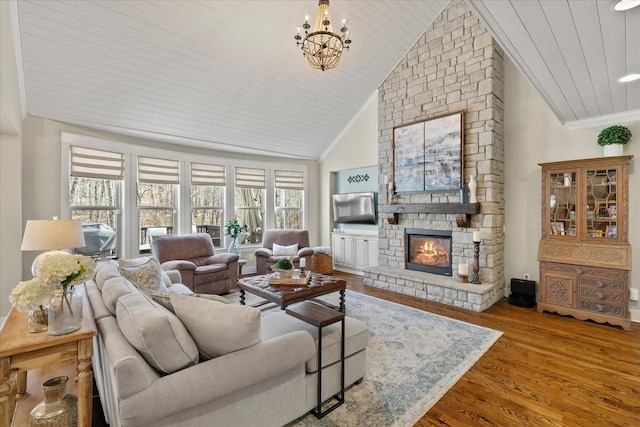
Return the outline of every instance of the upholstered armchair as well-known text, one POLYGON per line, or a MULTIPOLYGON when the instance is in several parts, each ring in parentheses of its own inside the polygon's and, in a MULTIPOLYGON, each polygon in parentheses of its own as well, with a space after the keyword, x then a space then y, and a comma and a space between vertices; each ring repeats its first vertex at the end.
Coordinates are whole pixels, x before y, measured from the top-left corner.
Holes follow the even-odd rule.
POLYGON ((215 254, 211 236, 206 233, 198 233, 194 234, 158 236, 151 245, 152 254, 160 261, 163 270, 179 270, 182 279, 182 283, 196 293, 223 294, 236 286, 237 282, 238 262, 239 255, 226 253, 215 254))
POLYGON ((263 236, 263 247, 255 252, 257 275, 266 274, 272 272, 270 266, 279 260, 285 258, 291 258, 296 269, 299 267, 299 262, 301 258, 305 258, 307 268, 311 267, 311 259, 314 252, 309 246, 309 235, 307 230, 279 229, 272 229, 270 230, 265 230, 263 236))

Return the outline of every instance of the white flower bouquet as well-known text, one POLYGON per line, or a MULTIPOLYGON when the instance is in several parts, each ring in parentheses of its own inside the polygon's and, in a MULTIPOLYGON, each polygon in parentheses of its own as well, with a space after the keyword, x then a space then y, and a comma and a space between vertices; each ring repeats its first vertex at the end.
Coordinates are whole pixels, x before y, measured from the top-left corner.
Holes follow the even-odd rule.
POLYGON ((81 283, 92 278, 95 270, 96 264, 94 260, 88 257, 81 255, 72 255, 61 253, 54 253, 44 257, 38 266, 36 274, 36 278, 49 285, 54 287, 60 284, 62 289, 63 300, 71 311, 71 304, 67 297, 68 289, 73 289, 74 285, 81 283))
POLYGON ((64 287, 81 283, 92 278, 96 265, 95 261, 88 257, 81 255, 72 255, 60 253, 55 253, 44 257, 39 265, 36 273, 36 277, 48 284, 55 285, 59 283, 64 287))
POLYGON ((13 290, 9 299, 13 307, 22 312, 28 312, 39 308, 44 313, 44 309, 43 305, 48 303, 55 293, 55 285, 50 285, 38 278, 34 278, 27 281, 21 281, 13 290))

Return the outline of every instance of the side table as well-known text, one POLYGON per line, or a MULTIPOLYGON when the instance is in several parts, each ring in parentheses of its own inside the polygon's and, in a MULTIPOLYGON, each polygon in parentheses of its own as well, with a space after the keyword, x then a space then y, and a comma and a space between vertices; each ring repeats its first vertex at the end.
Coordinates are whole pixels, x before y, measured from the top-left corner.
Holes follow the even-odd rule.
POLYGON ((320 419, 344 403, 345 387, 345 369, 344 365, 345 351, 345 313, 331 309, 310 301, 304 301, 286 309, 286 313, 318 328, 318 353, 317 357, 318 361, 317 376, 317 404, 316 409, 311 411, 316 418, 320 419), (341 388, 339 393, 329 398, 338 400, 334 405, 322 412, 322 328, 341 321, 341 388))
POLYGON ((238 278, 242 278, 243 270, 243 266, 246 265, 247 261, 246 259, 240 258, 237 260, 238 266, 238 278))
POLYGON ((71 333, 57 336, 51 336, 46 332, 30 333, 28 325, 28 314, 11 309, 0 332, 0 427, 10 426, 11 422, 11 409, 9 405, 9 378, 12 371, 17 371, 17 391, 19 398, 27 395, 27 371, 33 369, 44 367, 63 361, 74 361, 77 375, 78 413, 78 427, 91 427, 92 409, 92 389, 93 375, 91 367, 91 358, 93 354, 93 337, 97 335, 97 331, 93 316, 84 285, 77 286, 83 294, 83 316, 80 330, 71 333))

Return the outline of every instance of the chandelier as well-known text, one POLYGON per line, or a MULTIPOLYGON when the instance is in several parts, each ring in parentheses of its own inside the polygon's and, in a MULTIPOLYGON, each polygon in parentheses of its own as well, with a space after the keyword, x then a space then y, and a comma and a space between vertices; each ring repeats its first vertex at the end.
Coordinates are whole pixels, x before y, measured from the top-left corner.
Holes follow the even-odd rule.
POLYGON ((305 16, 305 21, 302 27, 305 30, 304 39, 300 32, 302 30, 298 26, 297 33, 294 37, 296 41, 297 46, 301 47, 302 52, 312 67, 323 71, 334 68, 338 65, 344 48, 349 50, 349 45, 351 41, 349 37, 349 31, 346 25, 346 18, 343 22, 343 26, 340 30, 343 35, 339 35, 333 32, 330 17, 330 11, 329 0, 319 0, 318 4, 318 8, 314 31, 310 33, 307 31, 310 29, 309 16, 305 16))

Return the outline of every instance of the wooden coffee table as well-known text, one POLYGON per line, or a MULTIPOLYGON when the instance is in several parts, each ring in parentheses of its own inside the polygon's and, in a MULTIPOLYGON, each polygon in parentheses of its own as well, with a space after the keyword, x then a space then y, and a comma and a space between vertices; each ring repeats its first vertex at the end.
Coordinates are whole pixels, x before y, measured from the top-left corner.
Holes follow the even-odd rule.
MULTIPOLYGON (((340 293, 340 303, 339 307, 334 307, 345 313, 345 299, 346 281, 336 277, 312 273, 308 285, 304 286, 288 286, 270 285, 268 280, 271 274, 241 278, 238 282, 238 287, 240 290, 240 303, 245 305, 245 292, 249 292, 262 298, 269 302, 277 304, 284 310, 289 305, 297 302, 314 299, 319 296, 331 293, 336 291, 340 293)), ((320 301, 316 301, 325 305, 332 306, 320 301)))

